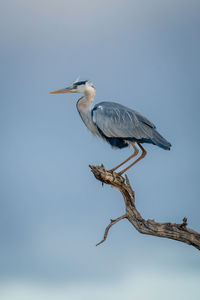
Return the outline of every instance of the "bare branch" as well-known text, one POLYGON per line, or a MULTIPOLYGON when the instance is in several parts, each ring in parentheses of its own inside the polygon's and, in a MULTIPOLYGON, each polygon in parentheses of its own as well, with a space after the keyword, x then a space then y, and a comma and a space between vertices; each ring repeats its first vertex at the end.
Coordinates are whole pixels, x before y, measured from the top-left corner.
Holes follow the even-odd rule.
POLYGON ((117 218, 112 220, 111 218, 110 223, 107 227, 106 227, 104 235, 104 238, 98 243, 95 245, 97 246, 101 244, 107 239, 108 233, 111 227, 115 224, 121 220, 128 217, 127 216, 126 214, 123 215, 117 218))
POLYGON ((98 245, 104 242, 107 238, 108 232, 112 225, 113 225, 122 219, 127 218, 132 225, 141 233, 155 236, 167 238, 183 242, 193 246, 199 250, 200 250, 200 234, 197 232, 187 227, 187 219, 188 218, 184 217, 182 223, 178 224, 174 223, 160 223, 153 220, 146 220, 142 218, 135 205, 135 196, 130 184, 127 176, 125 174, 125 178, 114 172, 106 170, 103 165, 101 166, 90 166, 93 173, 97 180, 101 181, 101 182, 112 186, 120 190, 120 191, 123 196, 126 208, 126 214, 114 220, 111 220, 111 223, 107 227, 105 231, 104 238, 98 245))

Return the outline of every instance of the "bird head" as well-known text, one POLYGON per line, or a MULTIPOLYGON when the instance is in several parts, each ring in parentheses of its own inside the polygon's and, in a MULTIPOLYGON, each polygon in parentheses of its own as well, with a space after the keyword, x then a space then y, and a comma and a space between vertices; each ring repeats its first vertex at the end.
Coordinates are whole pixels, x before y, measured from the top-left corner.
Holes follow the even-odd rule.
POLYGON ((93 85, 90 81, 86 80, 87 81, 78 81, 74 82, 71 86, 66 88, 57 90, 50 92, 50 94, 67 93, 74 93, 91 94, 95 94, 95 89, 93 85))

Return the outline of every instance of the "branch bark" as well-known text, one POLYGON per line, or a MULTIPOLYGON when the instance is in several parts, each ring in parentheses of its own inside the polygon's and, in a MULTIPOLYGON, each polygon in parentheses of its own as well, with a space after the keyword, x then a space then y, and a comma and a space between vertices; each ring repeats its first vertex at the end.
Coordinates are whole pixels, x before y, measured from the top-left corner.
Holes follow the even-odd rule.
POLYGON ((140 233, 171 239, 175 240, 191 245, 200 250, 200 234, 197 232, 187 227, 187 219, 188 218, 184 217, 182 223, 178 224, 174 223, 160 223, 153 220, 145 220, 140 214, 135 205, 135 197, 134 192, 131 186, 127 176, 123 177, 114 172, 108 171, 105 169, 103 165, 99 166, 93 166, 89 165, 96 179, 104 183, 119 189, 124 199, 126 210, 126 214, 114 220, 111 220, 111 223, 107 226, 104 235, 104 239, 95 246, 97 246, 104 242, 106 239, 110 228, 119 221, 126 218, 140 233))

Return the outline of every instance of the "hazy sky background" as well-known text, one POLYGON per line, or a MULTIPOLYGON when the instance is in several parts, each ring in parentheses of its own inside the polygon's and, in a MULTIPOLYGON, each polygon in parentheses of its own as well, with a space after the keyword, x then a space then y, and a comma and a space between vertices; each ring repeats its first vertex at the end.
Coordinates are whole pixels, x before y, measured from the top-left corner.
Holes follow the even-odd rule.
POLYGON ((57 299, 84 300, 159 299, 200 299, 200 253, 194 248, 178 242, 139 234, 125 219, 113 227, 106 242, 98 248, 94 246, 102 237, 110 218, 118 217, 124 213, 123 199, 117 191, 96 181, 87 165, 104 163, 107 168, 112 167, 130 155, 130 149, 113 151, 109 145, 91 135, 84 126, 76 110, 76 101, 80 95, 50 95, 49 91, 67 86, 80 76, 82 80, 90 79, 97 89, 96 102, 108 100, 119 102, 141 112, 157 125, 158 129, 173 145, 171 151, 165 151, 152 145, 147 145, 148 156, 127 173, 136 193, 136 204, 143 217, 163 221, 180 222, 186 215, 190 227, 200 232, 199 168, 200 52, 200 1, 161 0, 65 1, 31 1, 19 0, 0 3, 1 65, 0 73, 1 91, 1 142, 0 155, 1 159, 0 218, 0 300, 7 300, 46 300, 57 299))

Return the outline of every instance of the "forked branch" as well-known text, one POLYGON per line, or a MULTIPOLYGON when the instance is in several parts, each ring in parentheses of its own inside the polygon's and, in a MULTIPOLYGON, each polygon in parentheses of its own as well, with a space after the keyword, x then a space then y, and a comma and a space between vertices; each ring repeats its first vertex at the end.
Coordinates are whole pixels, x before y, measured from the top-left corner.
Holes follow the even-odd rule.
POLYGON ((114 220, 111 220, 110 224, 106 228, 103 240, 97 244, 97 246, 104 242, 106 239, 110 228, 119 221, 126 218, 140 233, 161 237, 167 238, 183 242, 193 246, 199 250, 200 250, 200 234, 197 232, 187 227, 187 219, 185 216, 181 224, 171 223, 160 223, 153 220, 146 220, 142 218, 135 205, 135 197, 133 189, 132 189, 127 176, 123 177, 114 172, 108 171, 103 166, 90 166, 95 178, 104 183, 112 186, 120 190, 120 191, 123 196, 126 208, 126 214, 114 220))

